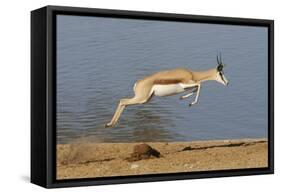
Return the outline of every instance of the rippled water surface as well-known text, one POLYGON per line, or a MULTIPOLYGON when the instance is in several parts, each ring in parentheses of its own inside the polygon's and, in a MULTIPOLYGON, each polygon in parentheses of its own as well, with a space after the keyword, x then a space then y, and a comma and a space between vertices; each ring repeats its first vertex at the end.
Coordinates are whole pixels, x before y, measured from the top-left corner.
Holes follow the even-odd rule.
POLYGON ((58 143, 68 143, 83 138, 87 138, 93 141, 104 142, 168 141, 183 141, 213 139, 248 138, 267 137, 267 28, 257 27, 226 25, 202 24, 179 22, 174 22, 94 17, 67 16, 59 15, 57 19, 57 137, 58 143), (225 73, 230 82, 229 88, 214 82, 207 82, 202 85, 198 104, 191 107, 187 105, 194 99, 179 100, 180 95, 165 97, 155 97, 147 104, 127 107, 123 113, 116 127, 104 129, 104 124, 110 121, 120 98, 133 96, 133 87, 136 80, 157 71, 179 67, 185 67, 196 70, 205 70, 216 66, 216 55, 219 50, 223 53, 223 60, 226 64, 225 73))

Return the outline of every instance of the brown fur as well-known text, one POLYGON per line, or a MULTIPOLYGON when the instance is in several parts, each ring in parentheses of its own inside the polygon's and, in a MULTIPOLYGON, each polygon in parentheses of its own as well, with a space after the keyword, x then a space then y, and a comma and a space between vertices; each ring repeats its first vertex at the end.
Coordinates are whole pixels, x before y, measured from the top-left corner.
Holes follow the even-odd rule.
POLYGON ((159 84, 161 85, 170 84, 185 83, 192 79, 193 75, 192 74, 189 70, 182 68, 178 68, 176 69, 175 69, 163 71, 158 72, 144 78, 143 80, 151 80, 153 84, 159 84))
POLYGON ((154 80, 153 84, 165 85, 170 84, 175 84, 183 82, 182 81, 182 79, 157 79, 155 80, 154 80))

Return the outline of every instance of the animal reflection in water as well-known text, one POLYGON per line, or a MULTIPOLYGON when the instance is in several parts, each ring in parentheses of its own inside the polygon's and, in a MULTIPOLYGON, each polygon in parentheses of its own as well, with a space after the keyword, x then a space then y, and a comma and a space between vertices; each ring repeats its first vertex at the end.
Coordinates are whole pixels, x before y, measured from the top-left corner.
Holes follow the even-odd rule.
POLYGON ((135 83, 134 88, 135 96, 132 98, 125 98, 121 99, 111 121, 104 126, 107 127, 111 127, 115 125, 122 113, 126 106, 130 105, 141 104, 147 103, 153 96, 167 96, 174 95, 179 93, 188 92, 188 93, 179 99, 184 99, 196 94, 195 99, 189 106, 191 106, 197 103, 200 92, 201 87, 201 83, 208 81, 216 81, 226 86, 227 86, 229 82, 224 75, 223 69, 225 65, 222 63, 221 54, 219 58, 217 55, 217 66, 211 69, 203 71, 194 71, 187 69, 183 68, 179 68, 165 71, 161 71, 148 76, 140 80, 135 83))

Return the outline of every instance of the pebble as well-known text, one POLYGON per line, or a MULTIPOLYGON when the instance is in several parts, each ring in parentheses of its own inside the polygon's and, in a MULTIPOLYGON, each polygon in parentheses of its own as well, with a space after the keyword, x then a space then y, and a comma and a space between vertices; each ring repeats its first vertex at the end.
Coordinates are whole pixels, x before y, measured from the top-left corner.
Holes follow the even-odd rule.
POLYGON ((193 168, 193 165, 185 164, 184 163, 184 167, 187 168, 193 168))
POLYGON ((132 164, 131 167, 131 169, 134 169, 139 167, 139 165, 137 164, 132 164))

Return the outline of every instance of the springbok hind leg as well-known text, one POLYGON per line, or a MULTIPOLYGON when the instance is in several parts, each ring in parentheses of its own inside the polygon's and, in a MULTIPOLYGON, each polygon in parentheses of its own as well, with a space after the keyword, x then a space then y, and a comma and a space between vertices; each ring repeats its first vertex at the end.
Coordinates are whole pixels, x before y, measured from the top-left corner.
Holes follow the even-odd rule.
POLYGON ((120 117, 122 113, 126 106, 131 105, 137 104, 141 104, 147 102, 149 100, 150 96, 146 97, 138 97, 134 96, 136 97, 129 99, 121 99, 111 121, 104 126, 106 127, 110 127, 114 126, 120 117))
POLYGON ((136 83, 134 88, 135 94, 136 95, 132 98, 128 99, 121 99, 113 116, 110 122, 105 125, 105 127, 110 127, 114 126, 120 117, 126 106, 131 105, 137 104, 141 104, 145 103, 149 101, 153 94, 152 88, 148 86, 147 85, 147 84, 143 82, 141 83, 136 83))
POLYGON ((105 125, 105 127, 110 127, 114 125, 117 121, 123 111, 125 107, 125 106, 121 104, 121 100, 124 100, 122 99, 121 99, 115 112, 110 122, 105 125))

